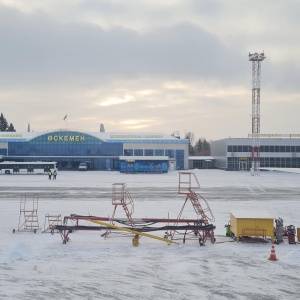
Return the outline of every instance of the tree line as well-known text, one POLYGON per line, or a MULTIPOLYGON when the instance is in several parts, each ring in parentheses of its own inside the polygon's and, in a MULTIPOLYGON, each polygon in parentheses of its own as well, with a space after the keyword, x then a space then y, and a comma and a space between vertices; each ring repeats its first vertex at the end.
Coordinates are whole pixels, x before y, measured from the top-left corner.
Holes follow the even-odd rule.
POLYGON ((14 132, 17 130, 13 127, 15 126, 11 123, 9 124, 3 114, 4 113, 1 113, 0 118, 0 131, 3 132, 7 131, 8 132, 14 132))
POLYGON ((211 150, 210 143, 204 138, 202 138, 198 139, 194 144, 194 135, 192 132, 188 132, 185 134, 185 138, 189 140, 189 155, 192 156, 210 156, 211 154, 211 150))
MULTIPOLYGON (((189 140, 189 155, 192 156, 210 156, 211 154, 211 146, 209 142, 204 138, 202 138, 198 139, 194 144, 194 134, 191 132, 186 132, 184 138, 189 140)), ((176 131, 171 134, 171 135, 175 137, 180 138, 179 133, 180 132, 176 131)))

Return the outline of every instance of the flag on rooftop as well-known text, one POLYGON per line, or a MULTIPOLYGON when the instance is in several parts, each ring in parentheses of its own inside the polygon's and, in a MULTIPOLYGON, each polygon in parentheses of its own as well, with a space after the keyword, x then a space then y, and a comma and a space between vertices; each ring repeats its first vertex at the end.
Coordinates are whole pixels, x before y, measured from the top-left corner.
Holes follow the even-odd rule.
POLYGON ((63 119, 64 120, 68 119, 67 118, 67 113, 63 119))

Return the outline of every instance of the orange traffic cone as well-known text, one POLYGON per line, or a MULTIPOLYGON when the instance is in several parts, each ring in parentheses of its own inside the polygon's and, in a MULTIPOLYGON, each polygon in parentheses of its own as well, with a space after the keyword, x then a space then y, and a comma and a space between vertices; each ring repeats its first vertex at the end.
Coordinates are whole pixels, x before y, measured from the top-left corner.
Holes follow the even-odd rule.
POLYGON ((277 260, 275 252, 275 249, 274 242, 272 242, 271 254, 270 255, 269 260, 274 261, 276 261, 277 260))

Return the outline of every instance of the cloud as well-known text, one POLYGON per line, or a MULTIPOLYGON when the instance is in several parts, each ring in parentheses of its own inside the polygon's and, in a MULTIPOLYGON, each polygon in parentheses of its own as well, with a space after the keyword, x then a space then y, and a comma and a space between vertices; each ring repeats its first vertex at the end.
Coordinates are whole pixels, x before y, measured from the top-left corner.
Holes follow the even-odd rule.
POLYGON ((158 123, 159 122, 154 119, 150 119, 146 120, 142 119, 129 119, 118 123, 126 130, 134 130, 147 129, 151 131, 151 127, 156 123, 158 123))
MULTIPOLYGON (((132 30, 120 25, 106 29, 100 26, 83 23, 70 22, 66 24, 59 23, 51 14, 41 13, 37 10, 25 14, 0 4, 0 36, 2 43, 0 50, 0 73, 2 86, 15 86, 60 85, 95 86, 99 83, 124 78, 134 80, 140 77, 156 76, 174 81, 179 80, 197 79, 221 81, 230 85, 242 84, 251 80, 251 66, 244 51, 244 46, 224 42, 224 38, 210 32, 208 27, 185 22, 155 27, 143 33, 136 30, 132 30)), ((263 81, 277 88, 286 76, 292 77, 284 88, 298 89, 298 83, 293 79, 298 76, 300 71, 298 66, 292 64, 287 56, 275 56, 282 61, 278 62, 272 58, 272 53, 266 49, 267 61, 263 62, 263 81)), ((83 1, 74 5, 73 9, 83 6, 86 10, 90 10, 96 5, 105 6, 107 11, 114 14, 117 6, 120 14, 126 10, 127 5, 119 6, 118 2, 113 3, 107 2, 87 2, 83 1)), ((221 5, 217 8, 205 1, 201 5, 194 2, 201 15, 206 11, 211 14, 222 16, 228 7, 221 5)))
POLYGON ((1 60, 0 75, 6 78, 5 85, 13 81, 14 85, 31 84, 56 84, 64 80, 66 84, 74 84, 74 82, 91 82, 102 79, 120 78, 124 77, 133 79, 139 76, 162 76, 174 78, 190 77, 228 79, 232 77, 237 79, 241 73, 241 69, 235 61, 239 61, 237 54, 234 62, 230 61, 232 50, 227 48, 217 39, 201 28, 188 23, 164 27, 143 34, 120 27, 104 31, 101 27, 74 23, 67 25, 60 24, 45 15, 24 15, 15 11, 2 6, 0 12, 0 37, 2 41, 2 46, 0 50, 1 60))
POLYGON ((124 98, 109 98, 101 102, 99 102, 99 106, 107 106, 116 105, 132 101, 134 101, 134 97, 129 95, 125 95, 124 98))
MULTIPOLYGON (((255 1, 245 9, 245 4, 240 1, 155 0, 148 2, 134 0, 125 2, 116 0, 98 1, 76 0, 72 1, 0 0, 0 99, 3 112, 19 131, 31 121, 34 130, 46 130, 65 126, 62 117, 68 112, 68 126, 94 132, 102 122, 108 131, 143 130, 170 132, 187 130, 209 138, 229 136, 246 136, 251 128, 251 64, 248 60, 248 52, 265 51, 267 58, 262 64, 261 85, 261 106, 266 124, 271 127, 272 103, 276 103, 276 112, 284 111, 285 116, 294 116, 299 107, 297 100, 300 90, 298 82, 300 66, 300 40, 298 31, 299 23, 297 2, 290 0, 284 3, 280 1, 255 1)), ((289 120, 289 124, 297 124, 297 120, 289 120)))

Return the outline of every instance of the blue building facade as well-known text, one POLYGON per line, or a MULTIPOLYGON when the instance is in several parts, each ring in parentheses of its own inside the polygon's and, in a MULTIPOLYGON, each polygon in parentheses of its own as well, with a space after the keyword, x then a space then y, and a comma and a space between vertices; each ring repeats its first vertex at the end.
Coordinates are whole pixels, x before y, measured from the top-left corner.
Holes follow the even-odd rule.
POLYGON ((72 130, 58 130, 58 131, 39 133, 33 132, 17 133, 19 132, 0 132, 0 156, 2 156, 2 160, 13 161, 56 161, 59 169, 78 169, 80 162, 86 162, 91 170, 125 170, 121 166, 121 162, 127 164, 126 159, 121 160, 120 157, 128 157, 128 161, 134 160, 133 169, 139 172, 150 172, 160 170, 163 172, 167 169, 188 169, 188 140, 184 139, 179 139, 170 135, 159 133, 111 133, 103 132, 89 133, 72 130))

